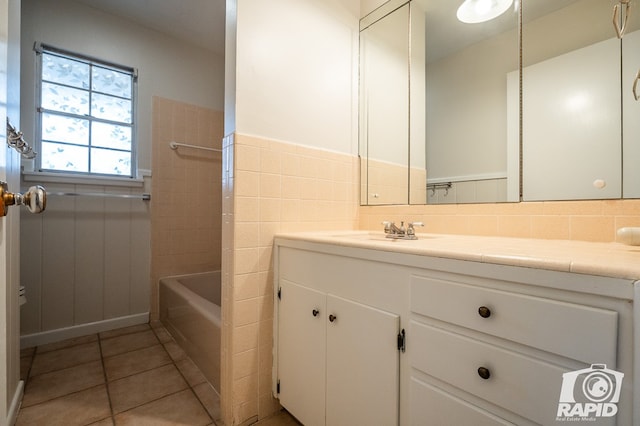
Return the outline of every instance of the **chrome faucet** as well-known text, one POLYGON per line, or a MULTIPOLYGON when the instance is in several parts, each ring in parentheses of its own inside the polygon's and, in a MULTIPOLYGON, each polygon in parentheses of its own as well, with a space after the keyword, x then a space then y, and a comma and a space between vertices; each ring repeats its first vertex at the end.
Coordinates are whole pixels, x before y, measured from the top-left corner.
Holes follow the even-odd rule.
POLYGON ((423 222, 408 222, 406 229, 404 225, 404 221, 401 221, 400 227, 396 226, 395 222, 389 221, 385 221, 381 223, 384 225, 384 231, 386 235, 386 238, 397 239, 404 239, 413 240, 417 239, 414 227, 417 226, 424 226, 423 222))

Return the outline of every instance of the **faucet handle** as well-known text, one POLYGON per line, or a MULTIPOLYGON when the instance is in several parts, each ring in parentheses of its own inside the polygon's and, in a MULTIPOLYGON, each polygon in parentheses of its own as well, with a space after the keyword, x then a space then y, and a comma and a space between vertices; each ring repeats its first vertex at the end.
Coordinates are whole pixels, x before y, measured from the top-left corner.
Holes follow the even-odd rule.
POLYGON ((395 223, 388 221, 384 221, 380 223, 383 225, 384 225, 384 232, 386 233, 390 233, 391 231, 392 225, 395 223))
POLYGON ((424 227, 424 223, 422 222, 410 222, 406 225, 408 225, 407 232, 408 235, 415 235, 415 231, 414 226, 419 226, 424 227))

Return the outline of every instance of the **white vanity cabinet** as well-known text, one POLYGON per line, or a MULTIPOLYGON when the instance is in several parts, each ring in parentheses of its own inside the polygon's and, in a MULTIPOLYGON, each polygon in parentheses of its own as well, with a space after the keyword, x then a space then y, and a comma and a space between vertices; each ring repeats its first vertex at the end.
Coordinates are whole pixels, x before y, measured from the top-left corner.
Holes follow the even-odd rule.
MULTIPOLYGON (((371 425, 390 426, 398 424, 399 414, 400 355, 402 350, 398 340, 401 330, 400 315, 389 302, 396 298, 388 277, 381 276, 379 281, 368 288, 378 296, 366 295, 367 280, 347 286, 345 281, 349 278, 340 272, 344 261, 337 257, 300 250, 281 249, 277 267, 279 278, 277 282, 276 305, 277 321, 274 331, 277 337, 277 359, 275 367, 276 393, 282 406, 306 426, 327 425, 371 425), (352 291, 353 287, 364 289, 362 297, 352 291)), ((352 259, 357 270, 371 266, 365 261, 352 259)))
MULTIPOLYGON (((411 390, 413 397, 411 408, 412 424, 419 425, 436 413, 441 420, 430 424, 449 424, 447 417, 454 405, 460 406, 462 412, 468 411, 466 419, 458 418, 456 425, 477 425, 477 417, 483 418, 486 424, 555 424, 563 373, 588 368, 593 364, 603 364, 614 371, 618 366, 619 313, 614 304, 599 309, 596 298, 574 303, 563 300, 567 295, 552 291, 541 292, 541 297, 527 294, 528 287, 512 283, 514 290, 489 288, 463 277, 455 277, 454 281, 426 276, 412 276, 411 291, 412 319, 410 329, 412 379, 411 390), (429 403, 435 393, 449 403, 431 407, 429 403), (446 388, 455 388, 449 394, 446 388)), ((613 418, 601 418, 597 424, 615 424, 613 418)), ((621 300, 618 309, 623 312, 629 307, 621 300)), ((585 280, 603 280, 596 277, 584 277, 585 280)))
POLYGON ((399 331, 399 316, 330 294, 325 294, 282 279, 280 286, 278 343, 279 365, 278 373, 280 403, 305 425, 392 425, 397 424, 398 411, 399 356, 394 337, 399 331))
MULTIPOLYGON (((633 325, 639 311, 634 300, 640 295, 640 283, 631 278, 613 277, 548 269, 492 263, 462 252, 456 260, 454 251, 436 252, 438 241, 416 242, 431 248, 436 255, 422 254, 417 250, 401 252, 412 242, 353 243, 277 238, 275 247, 275 284, 281 298, 275 304, 274 396, 305 425, 403 425, 428 426, 525 425, 556 424, 564 375, 600 365, 624 375, 615 417, 598 417, 591 424, 640 425, 640 394, 634 391, 640 369, 640 357, 633 351, 640 327, 633 325)), ((575 382, 572 395, 587 402, 582 385, 585 373, 575 382)))

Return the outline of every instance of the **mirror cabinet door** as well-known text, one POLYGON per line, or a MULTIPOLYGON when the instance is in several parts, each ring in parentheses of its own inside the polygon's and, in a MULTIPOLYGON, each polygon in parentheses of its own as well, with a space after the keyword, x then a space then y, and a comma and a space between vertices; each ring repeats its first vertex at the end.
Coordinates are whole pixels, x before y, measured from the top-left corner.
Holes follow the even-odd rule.
MULTIPOLYGON (((447 0, 412 0, 425 12, 425 22, 419 30, 425 29, 426 69, 426 142, 427 204, 519 201, 518 110, 518 61, 519 55, 518 32, 518 13, 513 5, 492 20, 474 23, 463 23, 457 17, 457 9, 464 2, 447 0)), ((412 132, 411 151, 412 162, 421 141, 414 141, 412 132)), ((416 120, 412 117, 412 126, 416 120)))
POLYGON ((615 2, 598 0, 554 0, 547 2, 523 1, 523 37, 522 150, 523 197, 524 201, 620 198, 622 189, 621 160, 622 156, 621 145, 620 41, 612 24, 612 7, 615 2))
POLYGON ((409 109, 409 124, 410 128, 409 137, 409 204, 426 204, 427 200, 426 140, 426 27, 426 15, 423 3, 413 0, 410 4, 410 77, 409 86, 410 90, 409 97, 410 104, 409 109))
POLYGON ((409 190, 409 176, 408 172, 409 144, 409 5, 406 4, 360 30, 360 84, 359 139, 361 162, 361 204, 370 205, 393 204, 408 204, 409 190))
POLYGON ((623 117, 623 146, 622 150, 623 160, 622 168, 623 172, 623 198, 640 198, 640 62, 640 3, 633 2, 622 40, 622 64, 623 68, 622 85, 623 117))
POLYGON ((359 129, 361 164, 361 204, 424 204, 593 199, 640 198, 640 87, 640 7, 625 0, 519 0, 522 28, 518 28, 519 16, 515 6, 488 22, 466 24, 456 20, 456 11, 463 0, 412 0, 402 6, 403 0, 389 0, 385 17, 361 26, 359 129))

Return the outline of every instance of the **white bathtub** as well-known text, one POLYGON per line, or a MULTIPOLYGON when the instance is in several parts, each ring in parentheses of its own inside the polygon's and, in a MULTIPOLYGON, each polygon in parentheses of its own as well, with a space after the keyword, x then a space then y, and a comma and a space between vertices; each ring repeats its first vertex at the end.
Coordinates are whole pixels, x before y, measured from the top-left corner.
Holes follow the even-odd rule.
POLYGON ((161 278, 159 288, 160 320, 176 341, 185 351, 201 370, 209 382, 219 393, 220 389, 221 316, 221 288, 220 271, 210 272, 161 278))

